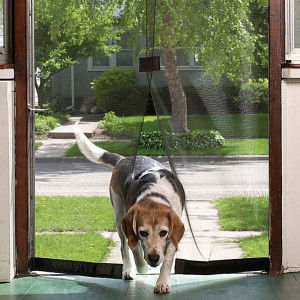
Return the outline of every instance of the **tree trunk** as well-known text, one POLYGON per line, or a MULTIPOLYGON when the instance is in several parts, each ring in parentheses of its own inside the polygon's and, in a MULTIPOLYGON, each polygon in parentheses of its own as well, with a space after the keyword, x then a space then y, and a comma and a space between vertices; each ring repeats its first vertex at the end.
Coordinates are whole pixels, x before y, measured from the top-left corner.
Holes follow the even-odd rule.
POLYGON ((165 65, 165 75, 168 86, 171 101, 172 111, 172 129, 174 133, 179 133, 187 131, 187 102, 185 93, 183 89, 179 75, 177 64, 176 49, 172 48, 163 48, 163 52, 165 65))
POLYGON ((165 67, 165 75, 168 86, 171 101, 172 111, 172 129, 174 133, 179 133, 187 131, 187 101, 185 93, 183 89, 178 70, 175 39, 175 34, 172 19, 168 14, 166 9, 164 13, 163 19, 162 38, 162 49, 164 57, 165 67))

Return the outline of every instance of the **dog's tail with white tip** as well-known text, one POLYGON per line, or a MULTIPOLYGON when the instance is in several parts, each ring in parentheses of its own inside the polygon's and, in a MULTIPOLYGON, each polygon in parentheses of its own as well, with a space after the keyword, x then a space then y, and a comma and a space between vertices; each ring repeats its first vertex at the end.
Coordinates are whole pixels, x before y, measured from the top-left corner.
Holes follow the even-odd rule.
POLYGON ((93 144, 86 136, 80 128, 78 124, 80 124, 78 120, 74 125, 74 133, 80 150, 85 157, 91 161, 95 163, 101 163, 108 164, 114 166, 118 163, 118 161, 124 158, 124 157, 118 154, 112 153, 109 152, 93 144))

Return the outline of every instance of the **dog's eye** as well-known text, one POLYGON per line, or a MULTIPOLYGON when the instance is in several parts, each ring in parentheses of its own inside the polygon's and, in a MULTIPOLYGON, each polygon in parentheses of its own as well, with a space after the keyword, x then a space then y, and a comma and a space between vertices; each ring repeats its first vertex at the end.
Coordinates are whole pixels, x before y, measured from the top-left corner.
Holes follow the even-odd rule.
POLYGON ((161 237, 165 237, 166 236, 168 232, 166 230, 162 230, 161 232, 160 230, 160 235, 161 237))
POLYGON ((141 231, 139 232, 142 237, 147 237, 148 236, 148 232, 146 231, 141 231))

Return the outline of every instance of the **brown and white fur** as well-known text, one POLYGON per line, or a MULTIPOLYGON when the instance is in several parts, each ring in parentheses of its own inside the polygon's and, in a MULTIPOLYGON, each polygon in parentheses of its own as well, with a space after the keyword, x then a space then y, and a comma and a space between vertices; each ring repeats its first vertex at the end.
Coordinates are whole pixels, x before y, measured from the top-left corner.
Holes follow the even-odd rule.
POLYGON ((166 293, 170 292, 169 278, 177 247, 184 233, 184 226, 180 218, 184 206, 185 196, 182 185, 176 176, 157 161, 148 157, 140 156, 132 158, 108 152, 94 145, 83 133, 75 123, 74 132, 81 152, 92 162, 108 164, 113 166, 110 188, 110 194, 115 216, 115 222, 121 241, 121 250, 123 262, 123 278, 129 280, 135 278, 135 268, 140 274, 146 274, 150 266, 155 267, 162 264, 154 292, 159 293, 166 293), (136 269, 130 258, 129 247, 133 253, 136 269))

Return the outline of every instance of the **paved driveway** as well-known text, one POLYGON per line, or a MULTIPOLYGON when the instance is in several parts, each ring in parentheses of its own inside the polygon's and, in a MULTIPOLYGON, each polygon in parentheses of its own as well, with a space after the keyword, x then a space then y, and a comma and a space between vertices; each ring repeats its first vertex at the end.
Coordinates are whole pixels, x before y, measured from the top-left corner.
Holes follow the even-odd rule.
MULTIPOLYGON (((259 159, 255 160, 217 159, 185 158, 187 159, 175 159, 174 164, 186 191, 188 200, 209 200, 220 197, 234 195, 268 195, 268 161, 259 159)), ((66 195, 89 196, 109 196, 108 187, 111 175, 111 167, 103 165, 97 165, 90 162, 83 158, 36 158, 36 195, 66 195)), ((166 158, 159 160, 166 165, 168 165, 166 158)))

